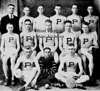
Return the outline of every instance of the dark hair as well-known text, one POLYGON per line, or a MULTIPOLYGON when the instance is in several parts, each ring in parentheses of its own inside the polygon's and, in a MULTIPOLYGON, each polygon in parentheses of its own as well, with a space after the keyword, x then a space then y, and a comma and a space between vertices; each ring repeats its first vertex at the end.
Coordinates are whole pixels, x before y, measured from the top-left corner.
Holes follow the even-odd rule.
POLYGON ((30 9, 30 6, 26 5, 25 4, 24 9, 26 7, 30 9))
POLYGON ((49 19, 45 20, 45 22, 51 23, 53 22, 49 19))
POLYGON ((65 22, 64 20, 64 24, 69 23, 73 24, 72 23, 70 20, 66 20, 65 22))
POLYGON ((74 43, 69 43, 68 46, 73 47, 74 45, 74 43))
POLYGON ((62 5, 60 4, 56 4, 55 7, 57 6, 62 8, 62 5))
POLYGON ((84 21, 83 21, 82 25, 86 25, 89 26, 89 23, 84 21))
POLYGON ((7 5, 7 7, 11 6, 15 7, 15 5, 10 3, 10 4, 7 5))
POLYGON ((12 25, 15 26, 11 23, 7 23, 6 26, 8 25, 12 25))
POLYGON ((47 49, 49 49, 51 52, 51 48, 50 47, 46 47, 42 50, 45 51, 47 49))
POLYGON ((24 22, 24 23, 27 22, 27 21, 31 23, 31 20, 30 19, 26 19, 24 22))

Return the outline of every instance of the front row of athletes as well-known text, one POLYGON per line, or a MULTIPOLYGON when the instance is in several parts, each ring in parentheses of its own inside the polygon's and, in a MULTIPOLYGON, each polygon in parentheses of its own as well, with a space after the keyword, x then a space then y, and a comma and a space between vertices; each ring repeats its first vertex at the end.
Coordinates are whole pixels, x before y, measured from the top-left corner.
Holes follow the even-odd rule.
POLYGON ((26 30, 20 34, 21 44, 20 44, 19 39, 18 35, 14 33, 13 32, 13 25, 11 24, 7 24, 7 28, 8 32, 2 35, 1 50, 2 54, 1 56, 3 64, 3 69, 5 77, 5 85, 8 85, 8 82, 9 78, 7 73, 8 69, 8 67, 7 63, 9 58, 10 58, 11 66, 11 70, 12 74, 11 83, 13 86, 14 82, 14 74, 15 76, 15 77, 25 79, 23 80, 27 83, 20 89, 25 89, 32 83, 33 86, 35 86, 36 82, 41 82, 36 80, 40 80, 48 87, 50 84, 49 79, 50 81, 55 78, 56 78, 66 84, 67 77, 80 78, 76 80, 76 83, 81 83, 89 80, 89 78, 87 75, 81 76, 83 73, 83 71, 82 60, 83 59, 84 66, 86 67, 86 62, 85 64, 86 57, 88 58, 89 62, 89 71, 90 75, 89 76, 92 76, 93 70, 93 62, 92 49, 94 48, 98 48, 97 42, 96 41, 94 37, 96 37, 89 32, 88 23, 83 23, 82 27, 83 33, 79 36, 79 40, 81 41, 77 41, 77 37, 71 32, 72 26, 70 25, 72 25, 70 21, 66 21, 65 24, 65 32, 60 35, 59 36, 59 49, 61 50, 61 54, 59 59, 58 54, 56 51, 58 47, 58 37, 56 33, 52 33, 52 23, 50 20, 46 20, 45 22, 46 32, 39 35, 38 34, 39 43, 39 47, 41 51, 36 55, 36 51, 35 51, 37 44, 36 34, 32 31, 31 30, 30 25, 31 27, 31 21, 27 19, 26 19, 24 23, 25 23, 26 30), (82 59, 80 57, 76 52, 77 47, 79 42, 80 43, 80 47, 79 54, 83 55, 82 56, 82 59), (18 53, 20 49, 20 45, 21 45, 21 47, 23 51, 20 55, 17 61, 16 60, 18 53), (57 72, 56 64, 57 64, 60 59, 60 65, 57 72), (65 63, 67 67, 65 71, 62 70, 65 63), (79 66, 79 72, 78 74, 76 73, 77 65, 79 66), (21 63, 23 64, 21 70, 18 68, 21 63), (33 64, 33 62, 35 64, 35 68, 33 64), (53 55, 53 59, 52 57, 53 55), (50 75, 51 73, 51 77, 50 75), (83 80, 84 77, 84 81, 83 80))

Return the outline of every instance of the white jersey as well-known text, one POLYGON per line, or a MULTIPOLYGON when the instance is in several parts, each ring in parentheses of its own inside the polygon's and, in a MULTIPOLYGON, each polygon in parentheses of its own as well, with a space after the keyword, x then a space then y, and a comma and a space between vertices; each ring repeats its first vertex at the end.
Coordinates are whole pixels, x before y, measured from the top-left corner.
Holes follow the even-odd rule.
POLYGON ((66 17, 62 15, 55 15, 51 17, 50 18, 51 22, 52 20, 52 30, 57 33, 61 33, 64 32, 64 22, 66 21, 66 17))
POLYGON ((91 16, 86 16, 85 18, 84 16, 84 21, 88 22, 89 24, 89 28, 91 32, 93 32, 97 30, 97 25, 98 27, 97 23, 99 19, 99 17, 97 16, 93 16, 89 17, 91 16))
POLYGON ((55 43, 57 39, 57 34, 55 33, 44 33, 40 36, 42 36, 42 41, 44 48, 46 47, 50 47, 51 49, 54 48, 56 43, 55 43))
POLYGON ((19 21, 19 25, 20 31, 25 31, 25 24, 24 24, 26 19, 29 19, 30 20, 32 24, 31 28, 33 31, 33 28, 34 18, 30 16, 24 16, 22 17, 21 17, 19 21))
POLYGON ((64 33, 60 34, 60 38, 64 39, 62 40, 63 44, 63 48, 67 49, 65 48, 67 48, 69 44, 74 44, 74 46, 78 46, 76 45, 77 39, 77 38, 75 34, 74 33, 62 32, 64 33))
POLYGON ((42 15, 40 16, 39 16, 35 18, 34 19, 34 28, 37 33, 40 32, 44 32, 45 30, 45 20, 49 19, 49 18, 43 15, 42 15))
POLYGON ((95 36, 91 33, 87 34, 83 33, 79 38, 81 42, 81 48, 88 48, 92 46, 93 46, 94 41, 96 41, 95 38, 95 36))
POLYGON ((35 45, 35 40, 36 36, 35 32, 28 32, 30 33, 26 32, 22 32, 20 35, 22 44, 23 46, 27 46, 34 47, 35 45))
POLYGON ((69 19, 72 23, 72 27, 73 31, 75 31, 76 32, 81 30, 82 18, 81 16, 77 15, 69 15, 67 18, 68 21, 69 19))
POLYGON ((18 39, 19 36, 18 35, 13 33, 14 34, 10 34, 6 33, 2 35, 2 39, 4 39, 5 45, 5 49, 14 48, 16 48, 17 42, 17 41, 19 38, 18 39))

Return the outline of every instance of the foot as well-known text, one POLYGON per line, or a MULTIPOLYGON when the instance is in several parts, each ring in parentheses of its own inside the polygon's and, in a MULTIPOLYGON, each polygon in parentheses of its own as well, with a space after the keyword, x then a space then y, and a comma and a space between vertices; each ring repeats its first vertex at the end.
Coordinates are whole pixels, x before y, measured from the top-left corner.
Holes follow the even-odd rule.
POLYGON ((5 79, 4 85, 6 86, 10 85, 8 83, 9 79, 7 79, 9 78, 5 79))
POLYGON ((15 81, 13 79, 11 82, 12 87, 13 86, 15 85, 15 81))

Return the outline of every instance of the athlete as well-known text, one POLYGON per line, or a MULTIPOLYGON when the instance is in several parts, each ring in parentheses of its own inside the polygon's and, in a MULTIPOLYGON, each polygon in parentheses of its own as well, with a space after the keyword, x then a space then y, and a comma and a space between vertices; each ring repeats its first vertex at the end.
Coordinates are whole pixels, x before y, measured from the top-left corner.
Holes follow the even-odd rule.
POLYGON ((75 33, 79 38, 79 36, 81 33, 81 29, 82 19, 83 21, 82 16, 80 16, 77 14, 78 10, 78 6, 76 5, 72 5, 71 12, 72 10, 72 15, 69 15, 67 18, 68 21, 69 19, 72 23, 72 25, 73 33, 75 33))
POLYGON ((84 21, 89 23, 89 28, 91 32, 92 32, 96 39, 96 42, 98 40, 98 36, 97 35, 99 28, 99 17, 94 15, 93 14, 93 7, 92 6, 88 6, 87 11, 88 11, 88 15, 84 17, 84 21))
POLYGON ((24 51, 24 55, 19 57, 16 64, 15 63, 14 71, 15 77, 16 77, 24 81, 25 81, 25 85, 20 88, 19 91, 24 91, 30 86, 35 87, 37 80, 38 77, 40 73, 40 68, 38 62, 35 57, 31 56, 32 54, 32 50, 27 49, 29 50, 24 51), (21 68, 18 67, 21 65, 21 68))
MULTIPOLYGON (((82 24, 82 26, 83 34, 79 36, 80 44, 81 50, 80 48, 80 53, 87 57, 89 62, 89 66, 88 64, 89 70, 89 76, 92 77, 93 69, 94 68, 93 57, 92 52, 93 48, 98 48, 98 45, 94 35, 90 32, 89 31, 89 23, 85 22, 82 24)), ((84 60, 84 67, 87 67, 86 66, 86 61, 84 58, 83 62, 84 60)), ((86 69, 87 68, 85 68, 85 69, 86 69)))
POLYGON ((25 15, 21 17, 19 21, 19 27, 21 32, 24 31, 25 31, 25 24, 24 23, 26 19, 29 19, 31 22, 31 28, 33 29, 34 18, 29 15, 30 11, 30 8, 27 6, 25 6, 23 10, 24 14, 25 15))
POLYGON ((72 45, 74 44, 69 44, 68 49, 68 54, 64 56, 61 60, 60 67, 59 65, 58 71, 55 75, 56 78, 61 81, 67 86, 67 82, 68 84, 67 79, 71 78, 75 79, 75 83, 77 84, 85 82, 88 80, 89 80, 89 76, 86 76, 86 74, 84 78, 84 75, 82 77, 83 72, 82 61, 80 57, 79 57, 77 53, 75 53, 75 49, 76 50, 74 46, 72 45), (77 68, 78 66, 79 68, 79 72, 76 72, 77 68), (66 64, 66 68, 65 66, 66 64))
POLYGON ((14 79, 13 69, 15 64, 16 59, 18 55, 18 53, 20 49, 19 36, 15 33, 13 33, 14 26, 12 25, 14 24, 8 23, 6 26, 7 31, 8 32, 2 35, 1 48, 1 54, 2 52, 1 57, 3 65, 3 70, 5 78, 4 86, 5 84, 6 86, 9 85, 8 80, 9 82, 8 71, 8 63, 7 65, 8 61, 9 57, 10 59, 11 67, 10 65, 11 71, 11 76, 12 74, 11 81, 12 79, 11 84, 14 85, 15 84, 14 79))
POLYGON ((43 14, 44 10, 44 8, 41 4, 41 6, 38 6, 37 11, 39 14, 34 20, 34 30, 38 33, 36 34, 43 32, 45 32, 45 20, 50 19, 43 14))
POLYGON ((61 61, 62 57, 63 56, 67 53, 67 48, 71 42, 72 43, 73 43, 74 46, 77 50, 77 37, 72 31, 72 25, 71 21, 67 20, 65 23, 65 32, 64 32, 59 35, 59 49, 61 50, 60 59, 61 61))
POLYGON ((54 53, 55 57, 55 61, 58 62, 58 53, 56 51, 58 47, 58 41, 57 34, 53 32, 52 31, 52 21, 48 19, 45 21, 45 28, 46 32, 45 33, 41 33, 41 34, 39 38, 39 47, 42 53, 44 51, 42 50, 46 47, 49 47, 50 48, 52 53, 54 53))
POLYGON ((66 17, 62 15, 61 14, 61 10, 62 6, 58 4, 55 6, 54 12, 55 10, 56 14, 55 15, 50 17, 50 19, 52 22, 52 30, 57 33, 61 33, 64 32, 64 22, 66 21, 66 17))
POLYGON ((37 46, 37 43, 36 34, 31 28, 31 23, 30 19, 26 19, 24 22, 25 27, 26 31, 24 31, 20 34, 21 42, 21 47, 23 51, 26 51, 27 49, 28 48, 32 50, 33 52, 33 56, 37 55, 36 54, 36 50, 35 50, 37 46))
POLYGON ((37 55, 37 59, 39 63, 40 67, 40 74, 38 78, 37 85, 39 87, 46 85, 45 86, 46 89, 50 87, 49 86, 52 84, 50 83, 55 83, 55 76, 54 75, 57 71, 57 67, 55 62, 54 55, 52 55, 51 49, 49 47, 45 47, 43 50, 43 53, 42 54, 38 53, 37 55))

